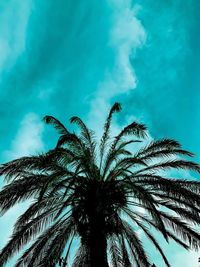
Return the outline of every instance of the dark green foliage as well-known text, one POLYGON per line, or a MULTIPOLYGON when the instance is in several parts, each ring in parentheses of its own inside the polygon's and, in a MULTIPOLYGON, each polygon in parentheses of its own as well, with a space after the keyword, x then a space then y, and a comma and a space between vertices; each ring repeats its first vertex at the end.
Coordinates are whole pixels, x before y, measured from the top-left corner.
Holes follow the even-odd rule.
POLYGON ((46 153, 37 156, 23 157, 1 165, 0 172, 7 183, 0 192, 0 210, 2 215, 16 204, 32 198, 33 202, 29 207, 17 220, 11 238, 1 252, 0 257, 0 266, 4 266, 13 255, 26 247, 22 255, 18 260, 14 267, 50 267, 58 264, 69 266, 70 262, 70 256, 74 242, 79 238, 80 247, 75 252, 72 267, 109 267, 151 267, 152 263, 136 229, 140 228, 143 234, 142 239, 146 237, 160 254, 166 267, 171 266, 154 234, 156 231, 162 234, 166 241, 173 240, 186 249, 192 248, 197 250, 200 246, 200 235, 191 225, 199 226, 200 182, 168 177, 170 169, 179 169, 200 172, 200 166, 194 162, 186 160, 186 156, 193 157, 192 153, 182 149, 180 144, 174 140, 166 139, 151 142, 143 147, 143 139, 147 138, 147 128, 142 124, 134 122, 124 128, 115 138, 110 138, 111 123, 113 115, 121 110, 120 104, 116 102, 111 109, 106 120, 102 137, 98 146, 93 133, 79 117, 72 117, 70 121, 80 128, 80 134, 70 133, 65 126, 55 118, 51 116, 45 116, 44 121, 58 129, 59 137, 55 148, 46 153), (135 144, 140 145, 140 149, 133 149, 135 144), (142 208, 144 212, 140 212, 137 208, 142 208), (179 156, 184 156, 183 160, 179 156), (127 148, 131 145, 132 149, 127 148))

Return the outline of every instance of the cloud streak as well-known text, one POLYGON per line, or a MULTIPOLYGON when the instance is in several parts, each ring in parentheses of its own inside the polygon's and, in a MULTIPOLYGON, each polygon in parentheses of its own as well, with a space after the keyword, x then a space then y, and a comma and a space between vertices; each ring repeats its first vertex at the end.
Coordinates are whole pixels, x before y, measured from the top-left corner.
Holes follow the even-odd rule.
POLYGON ((12 140, 11 148, 10 150, 5 152, 5 156, 8 160, 13 159, 28 155, 37 153, 43 149, 44 147, 42 139, 43 128, 43 124, 38 116, 34 113, 28 113, 23 119, 21 122, 20 127, 13 141, 12 140))
POLYGON ((0 29, 0 55, 1 53, 0 62, 0 75, 5 68, 10 68, 16 61, 18 57, 24 50, 26 46, 26 31, 32 5, 32 0, 22 1, 12 0, 8 0, 5 5, 1 3, 0 29), (13 21, 17 22, 13 26, 13 21), (12 17, 12 19, 9 18, 12 17))
POLYGON ((115 54, 114 64, 109 68, 107 68, 104 74, 104 79, 99 82, 94 98, 91 102, 91 108, 88 120, 90 125, 94 129, 99 129, 99 125, 96 124, 96 120, 101 123, 104 118, 107 111, 110 105, 112 98, 118 95, 127 93, 131 90, 136 88, 137 81, 135 73, 130 61, 131 57, 133 57, 135 53, 138 48, 142 47, 145 42, 146 38, 146 33, 141 21, 137 18, 137 14, 140 8, 138 5, 132 6, 131 1, 110 0, 109 2, 112 7, 113 12, 112 17, 112 24, 110 32, 109 41, 109 46, 111 46, 115 54))

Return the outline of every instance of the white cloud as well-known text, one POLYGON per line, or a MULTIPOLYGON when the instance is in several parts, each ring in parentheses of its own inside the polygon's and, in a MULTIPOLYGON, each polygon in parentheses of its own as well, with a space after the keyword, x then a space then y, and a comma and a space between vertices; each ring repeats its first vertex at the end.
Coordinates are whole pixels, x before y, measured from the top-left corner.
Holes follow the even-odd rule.
POLYGON ((106 71, 104 80, 100 82, 95 95, 95 99, 91 103, 91 111, 89 115, 89 123, 92 128, 96 130, 98 135, 99 124, 102 124, 110 104, 109 102, 112 97, 120 93, 127 93, 131 90, 135 88, 137 83, 135 74, 131 64, 130 59, 134 54, 137 48, 141 47, 145 42, 146 38, 146 34, 144 29, 141 23, 137 17, 137 13, 139 9, 136 5, 132 7, 131 1, 110 0, 110 4, 113 8, 113 25, 110 32, 110 37, 109 44, 115 52, 115 63, 112 68, 106 71), (100 122, 97 124, 96 121, 100 122))
POLYGON ((26 32, 28 21, 32 7, 32 0, 21 1, 15 0, 9 0, 5 2, 5 4, 1 3, 0 16, 0 68, 2 71, 5 67, 9 67, 15 62, 17 58, 24 50, 26 42, 26 32))
POLYGON ((11 148, 10 150, 5 152, 5 157, 10 160, 11 158, 15 158, 32 154, 34 154, 42 150, 44 146, 42 140, 43 124, 42 122, 35 113, 28 113, 24 118, 21 123, 20 127, 12 143, 11 148))

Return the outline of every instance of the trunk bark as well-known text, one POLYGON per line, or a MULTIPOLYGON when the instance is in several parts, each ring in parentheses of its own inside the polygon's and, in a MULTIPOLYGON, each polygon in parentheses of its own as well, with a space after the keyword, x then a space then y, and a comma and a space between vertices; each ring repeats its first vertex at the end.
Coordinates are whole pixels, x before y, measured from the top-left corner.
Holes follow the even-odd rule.
POLYGON ((107 257, 107 242, 106 235, 102 229, 101 226, 101 220, 94 220, 90 225, 90 230, 85 240, 81 240, 85 243, 88 250, 88 267, 109 267, 107 257))
POLYGON ((89 242, 90 250, 90 256, 91 266, 89 267, 109 267, 107 259, 107 242, 106 238, 104 234, 100 232, 94 232, 96 233, 91 234, 89 242))

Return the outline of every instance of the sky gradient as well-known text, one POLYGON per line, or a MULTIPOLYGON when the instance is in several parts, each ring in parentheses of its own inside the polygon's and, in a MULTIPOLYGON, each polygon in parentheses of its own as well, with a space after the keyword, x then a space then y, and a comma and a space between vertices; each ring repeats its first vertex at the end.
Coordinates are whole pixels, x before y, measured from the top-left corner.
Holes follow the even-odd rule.
MULTIPOLYGON (((115 100, 122 103, 123 111, 115 122, 115 130, 134 119, 141 121, 147 125, 151 136, 155 138, 167 137, 176 139, 182 143, 183 147, 195 153, 195 158, 199 163, 200 157, 199 135, 200 129, 200 110, 199 106, 200 98, 200 78, 199 74, 200 66, 200 21, 198 15, 200 4, 200 0, 156 0, 90 0, 86 1, 80 0, 2 0, 0 4, 0 115, 1 119, 0 130, 0 162, 4 162, 20 156, 30 155, 50 149, 55 145, 56 136, 53 130, 41 122, 44 115, 53 115, 69 125, 67 120, 73 115, 77 115, 84 119, 99 135, 100 127, 110 106, 115 100)), ((197 254, 185 251, 173 244, 169 246, 165 245, 165 250, 174 267, 197 267, 197 254)), ((22 210, 22 205, 7 213, 0 221, 0 248, 5 244, 14 220, 22 210)), ((160 258, 154 255, 156 264, 160 267, 164 266, 160 258)), ((13 261, 5 267, 13 267, 13 261)))

